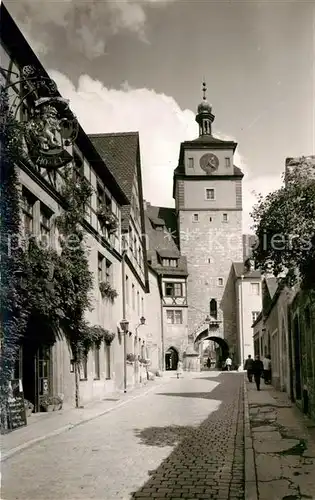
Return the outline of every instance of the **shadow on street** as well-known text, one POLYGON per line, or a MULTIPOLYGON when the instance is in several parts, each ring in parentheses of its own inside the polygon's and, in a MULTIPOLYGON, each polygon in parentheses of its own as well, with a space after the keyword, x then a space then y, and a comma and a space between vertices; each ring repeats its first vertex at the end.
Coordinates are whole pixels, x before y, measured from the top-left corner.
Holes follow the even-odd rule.
POLYGON ((142 430, 136 429, 135 433, 143 445, 160 447, 167 446, 176 446, 170 454, 160 465, 157 469, 149 472, 150 478, 137 492, 133 492, 131 498, 170 498, 209 499, 213 498, 244 499, 244 450, 243 405, 243 375, 237 375, 233 378, 228 375, 222 374, 213 380, 219 384, 211 392, 189 393, 159 393, 155 395, 186 397, 187 401, 191 398, 201 398, 215 400, 221 403, 218 409, 197 427, 184 426, 150 427, 142 430))

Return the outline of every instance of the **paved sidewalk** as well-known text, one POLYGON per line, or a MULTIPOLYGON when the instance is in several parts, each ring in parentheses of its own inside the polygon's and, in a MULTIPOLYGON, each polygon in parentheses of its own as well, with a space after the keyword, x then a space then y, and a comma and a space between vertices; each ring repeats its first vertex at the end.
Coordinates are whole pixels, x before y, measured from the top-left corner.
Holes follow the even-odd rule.
POLYGON ((289 400, 285 393, 276 391, 272 386, 262 386, 261 391, 257 391, 255 385, 246 382, 245 399, 245 500, 284 500, 315 499, 315 450, 314 425, 289 400))
POLYGON ((120 392, 110 393, 103 398, 103 400, 90 403, 82 408, 66 408, 56 412, 40 413, 33 414, 28 420, 27 426, 18 429, 7 434, 1 435, 1 461, 3 461, 20 451, 33 445, 49 437, 60 434, 72 428, 101 416, 127 403, 148 393, 158 386, 166 383, 171 376, 167 374, 162 377, 149 382, 145 385, 133 389, 129 389, 127 393, 120 392))

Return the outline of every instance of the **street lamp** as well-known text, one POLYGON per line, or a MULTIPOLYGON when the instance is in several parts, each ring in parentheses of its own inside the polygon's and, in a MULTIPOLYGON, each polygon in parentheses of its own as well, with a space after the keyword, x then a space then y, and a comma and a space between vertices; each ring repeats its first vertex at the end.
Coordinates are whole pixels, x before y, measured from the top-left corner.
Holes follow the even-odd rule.
POLYGON ((125 333, 127 333, 129 328, 129 321, 124 319, 120 322, 120 324, 121 330, 125 333))
POLYGON ((122 331, 124 335, 123 336, 124 341, 123 343, 124 363, 124 393, 126 393, 127 381, 127 375, 126 358, 127 354, 126 349, 126 335, 128 331, 129 327, 129 321, 125 319, 124 319, 120 322, 120 326, 122 331))

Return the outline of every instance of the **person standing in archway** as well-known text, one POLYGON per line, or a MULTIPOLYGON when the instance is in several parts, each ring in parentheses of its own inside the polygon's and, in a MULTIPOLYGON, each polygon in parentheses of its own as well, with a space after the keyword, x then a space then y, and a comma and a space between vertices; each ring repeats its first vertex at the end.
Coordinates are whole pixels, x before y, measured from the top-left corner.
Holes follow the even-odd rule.
POLYGON ((225 364, 227 368, 228 371, 231 371, 232 361, 232 360, 228 354, 228 357, 226 359, 225 364))

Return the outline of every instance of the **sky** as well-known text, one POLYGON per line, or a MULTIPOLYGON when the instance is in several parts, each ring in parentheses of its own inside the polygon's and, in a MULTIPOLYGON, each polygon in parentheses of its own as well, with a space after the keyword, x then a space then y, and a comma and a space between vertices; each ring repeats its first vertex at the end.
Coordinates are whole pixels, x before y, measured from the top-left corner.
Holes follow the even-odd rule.
POLYGON ((286 157, 315 154, 315 1, 299 0, 141 0, 6 0, 5 4, 34 51, 59 88, 61 94, 70 100, 70 104, 86 133, 139 131, 145 199, 156 205, 173 206, 172 189, 173 170, 177 167, 180 143, 198 137, 195 113, 202 96, 201 87, 204 78, 208 84, 207 96, 216 117, 213 126, 213 133, 216 137, 235 140, 238 144, 234 162, 246 173, 243 182, 243 230, 249 233, 252 222, 249 215, 258 193, 266 194, 280 187, 286 157))

